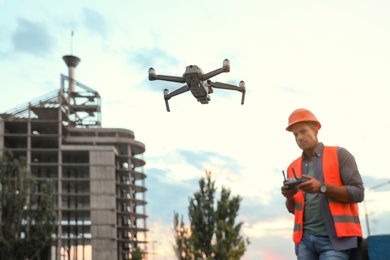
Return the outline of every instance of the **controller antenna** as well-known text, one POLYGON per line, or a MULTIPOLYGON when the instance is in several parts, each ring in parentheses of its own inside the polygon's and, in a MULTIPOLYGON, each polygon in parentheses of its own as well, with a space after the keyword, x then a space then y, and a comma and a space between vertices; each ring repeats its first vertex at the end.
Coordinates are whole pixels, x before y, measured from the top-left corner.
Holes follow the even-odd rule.
POLYGON ((282 171, 284 178, 285 182, 287 180, 286 177, 284 170, 282 170, 282 171))
POLYGON ((295 179, 297 179, 294 168, 292 168, 292 171, 295 179))

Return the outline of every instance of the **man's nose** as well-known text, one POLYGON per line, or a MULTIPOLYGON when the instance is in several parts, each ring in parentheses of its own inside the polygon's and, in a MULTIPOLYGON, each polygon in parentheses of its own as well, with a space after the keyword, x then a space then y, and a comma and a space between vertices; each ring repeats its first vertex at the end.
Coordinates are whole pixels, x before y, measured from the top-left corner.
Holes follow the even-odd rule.
POLYGON ((297 142, 298 141, 303 139, 303 135, 301 134, 297 134, 296 137, 297 142))

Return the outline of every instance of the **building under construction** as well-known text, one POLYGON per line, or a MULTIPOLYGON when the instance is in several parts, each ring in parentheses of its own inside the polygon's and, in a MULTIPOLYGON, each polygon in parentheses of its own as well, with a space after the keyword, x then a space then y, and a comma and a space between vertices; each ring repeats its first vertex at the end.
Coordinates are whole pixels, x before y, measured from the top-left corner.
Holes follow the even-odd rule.
POLYGON ((11 150, 15 157, 26 157, 28 169, 35 177, 38 184, 50 180, 55 182, 56 207, 58 224, 49 259, 91 259, 95 260, 120 259, 130 259, 131 251, 138 248, 147 252, 147 237, 145 187, 144 159, 145 145, 141 142, 135 140, 134 134, 131 130, 118 128, 102 128, 101 123, 101 99, 99 93, 75 80, 75 69, 80 60, 77 56, 68 55, 63 58, 69 70, 68 76, 61 75, 61 84, 59 90, 32 101, 25 105, 7 112, 0 114, 0 154, 11 150))

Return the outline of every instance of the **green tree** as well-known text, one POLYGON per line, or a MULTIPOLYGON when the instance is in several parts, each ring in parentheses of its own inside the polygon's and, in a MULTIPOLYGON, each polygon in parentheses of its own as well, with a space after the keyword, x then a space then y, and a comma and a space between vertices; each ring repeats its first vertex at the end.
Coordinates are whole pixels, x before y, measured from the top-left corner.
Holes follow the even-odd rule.
POLYGON ((221 193, 221 198, 217 204, 217 210, 215 214, 215 218, 216 226, 215 232, 216 242, 214 246, 214 259, 239 259, 244 253, 246 249, 245 243, 250 244, 248 239, 245 240, 240 234, 240 230, 243 222, 236 224, 235 220, 238 215, 238 212, 241 200, 240 196, 233 196, 231 199, 231 193, 230 189, 223 187, 221 193))
POLYGON ((138 247, 136 247, 135 250, 134 249, 131 253, 131 259, 134 260, 140 260, 144 259, 145 253, 143 250, 138 247))
POLYGON ((175 239, 174 250, 178 259, 183 260, 185 260, 192 259, 191 246, 189 238, 190 237, 189 230, 190 229, 186 228, 183 220, 183 216, 182 214, 180 222, 179 220, 179 214, 175 212, 174 213, 174 235, 175 239))
POLYGON ((55 229, 55 225, 56 216, 54 206, 53 185, 47 182, 39 186, 39 192, 36 190, 37 186, 33 177, 26 168, 26 162, 24 158, 14 158, 12 152, 6 152, 0 159, 0 259, 33 259, 38 257, 44 249, 51 245, 51 237, 55 229))
POLYGON ((246 239, 240 235, 242 222, 236 224, 235 220, 238 215, 241 200, 241 196, 231 196, 230 189, 223 187, 221 191, 221 198, 217 201, 215 209, 215 191, 216 193, 215 181, 211 181, 211 173, 206 173, 206 177, 201 178, 199 182, 200 191, 194 193, 194 197, 189 199, 190 204, 189 207, 190 231, 183 233, 177 232, 179 226, 182 230, 185 226, 183 220, 179 224, 177 213, 174 218, 175 238, 176 245, 174 247, 177 253, 178 259, 207 259, 230 260, 236 260, 241 258, 245 252, 246 247, 249 243, 249 239, 246 239), (183 247, 183 241, 187 241, 188 246, 183 247))
POLYGON ((189 216, 191 231, 191 236, 190 241, 194 248, 193 253, 196 259, 206 257, 207 259, 212 256, 213 252, 212 241, 214 233, 215 223, 214 200, 214 195, 216 191, 215 185, 215 181, 211 181, 210 173, 206 173, 208 177, 204 178, 200 178, 199 185, 200 190, 198 192, 194 193, 194 197, 189 199, 189 216))

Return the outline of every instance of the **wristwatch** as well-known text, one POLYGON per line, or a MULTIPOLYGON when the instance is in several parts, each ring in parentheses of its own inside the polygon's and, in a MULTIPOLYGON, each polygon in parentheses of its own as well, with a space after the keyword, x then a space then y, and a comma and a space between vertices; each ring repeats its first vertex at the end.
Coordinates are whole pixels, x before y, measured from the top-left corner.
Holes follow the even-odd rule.
POLYGON ((324 194, 325 192, 326 194, 327 189, 326 185, 324 184, 326 183, 322 183, 321 187, 320 188, 320 192, 324 194))

